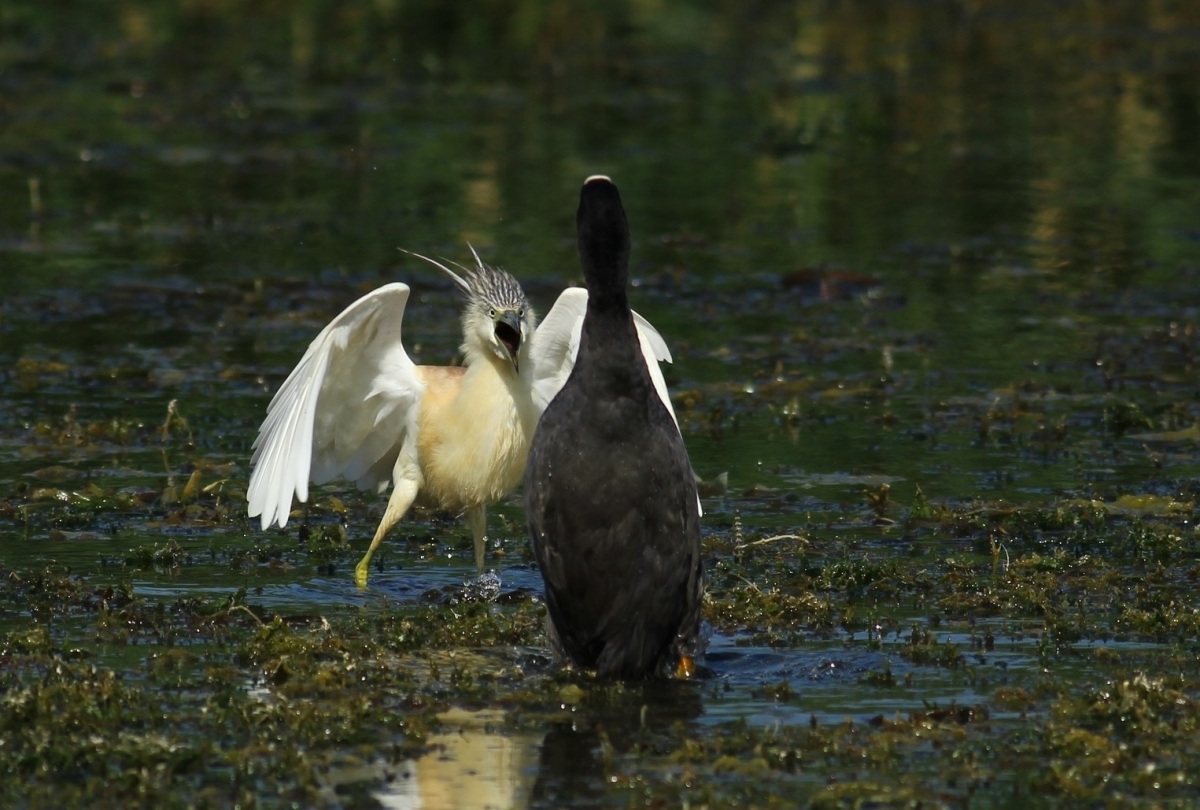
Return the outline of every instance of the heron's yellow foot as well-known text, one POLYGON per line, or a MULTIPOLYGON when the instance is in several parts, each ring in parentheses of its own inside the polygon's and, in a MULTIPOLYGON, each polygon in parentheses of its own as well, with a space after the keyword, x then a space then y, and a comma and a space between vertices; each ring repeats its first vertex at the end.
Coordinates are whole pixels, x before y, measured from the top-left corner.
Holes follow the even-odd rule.
POLYGON ((355 569, 355 581, 356 585, 359 589, 366 590, 371 556, 368 552, 357 565, 355 569))

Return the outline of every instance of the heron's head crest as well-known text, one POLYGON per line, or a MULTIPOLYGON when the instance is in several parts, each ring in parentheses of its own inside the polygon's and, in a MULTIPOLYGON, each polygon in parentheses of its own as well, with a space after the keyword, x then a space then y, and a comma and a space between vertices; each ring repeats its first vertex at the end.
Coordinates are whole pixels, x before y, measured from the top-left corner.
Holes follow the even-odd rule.
POLYGON ((461 275, 440 262, 422 255, 406 251, 440 269, 453 279, 466 300, 463 316, 464 341, 462 348, 470 362, 482 352, 489 351, 503 359, 508 359, 518 366, 518 354, 528 352, 528 342, 536 328, 536 316, 529 304, 518 281, 505 270, 485 264, 472 246, 468 245, 474 259, 474 267, 465 267, 455 262, 449 262, 461 271, 461 275))
POLYGON ((503 269, 490 266, 482 262, 472 246, 471 251, 476 263, 474 267, 467 270, 466 283, 468 299, 471 303, 489 308, 522 310, 527 308, 527 300, 519 283, 513 276, 503 269))

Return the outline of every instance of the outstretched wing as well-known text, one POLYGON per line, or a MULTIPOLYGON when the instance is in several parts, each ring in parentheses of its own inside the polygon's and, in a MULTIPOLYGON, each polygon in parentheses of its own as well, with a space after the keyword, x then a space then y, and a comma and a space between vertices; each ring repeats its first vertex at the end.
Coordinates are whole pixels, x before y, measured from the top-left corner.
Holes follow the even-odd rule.
POLYGON ((390 484, 393 466, 406 437, 413 436, 423 387, 401 342, 401 324, 410 289, 405 283, 392 283, 374 290, 350 305, 321 331, 272 400, 254 445, 253 468, 248 491, 248 515, 260 515, 263 529, 274 523, 286 526, 294 494, 302 502, 307 500, 309 479, 319 484, 340 477, 355 481, 360 488, 382 491, 390 484))
POLYGON ((545 411, 550 402, 566 382, 574 365, 581 337, 583 319, 586 311, 587 290, 570 286, 562 292, 551 309, 541 321, 536 329, 532 347, 533 399, 540 413, 545 411))
MULTIPOLYGON (((587 301, 587 289, 571 287, 563 291, 552 308, 537 328, 533 349, 534 378, 533 383, 533 397, 539 411, 543 411, 565 383, 573 369, 579 346, 587 301)), ((632 312, 642 353, 656 392, 674 421, 678 424, 659 362, 673 362, 665 341, 651 323, 637 313, 632 312)))

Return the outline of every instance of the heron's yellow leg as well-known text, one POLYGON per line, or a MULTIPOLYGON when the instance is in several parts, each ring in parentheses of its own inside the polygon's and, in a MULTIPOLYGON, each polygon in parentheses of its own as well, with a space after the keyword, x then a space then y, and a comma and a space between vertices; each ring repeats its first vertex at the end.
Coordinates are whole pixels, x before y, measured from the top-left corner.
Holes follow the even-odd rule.
POLYGON ((473 536, 475 561, 478 574, 483 574, 486 539, 485 535, 486 529, 486 506, 480 505, 467 509, 466 516, 468 524, 473 536))
POLYGON ((419 485, 417 481, 402 477, 397 483, 389 499, 386 509, 367 552, 355 567, 355 583, 361 589, 366 589, 371 558, 387 533, 404 515, 411 506, 419 491, 419 485))

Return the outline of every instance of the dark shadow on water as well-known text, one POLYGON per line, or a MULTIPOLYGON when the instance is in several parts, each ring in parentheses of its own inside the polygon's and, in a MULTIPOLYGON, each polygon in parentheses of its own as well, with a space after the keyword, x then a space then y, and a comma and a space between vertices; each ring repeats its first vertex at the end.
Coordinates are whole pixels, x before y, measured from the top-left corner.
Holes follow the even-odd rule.
POLYGON ((677 723, 690 723, 700 717, 704 710, 699 683, 669 681, 642 684, 619 691, 608 705, 596 708, 582 708, 574 721, 553 723, 543 739, 536 780, 531 791, 530 806, 540 808, 574 807, 581 808, 611 806, 610 777, 621 770, 621 760, 648 752, 663 755, 667 731, 677 723))
POLYGON ((598 731, 594 728, 576 729, 575 724, 562 723, 554 725, 543 739, 537 779, 534 785, 530 803, 532 807, 559 807, 568 796, 573 806, 582 808, 602 806, 604 796, 604 773, 600 757, 601 743, 598 731))

